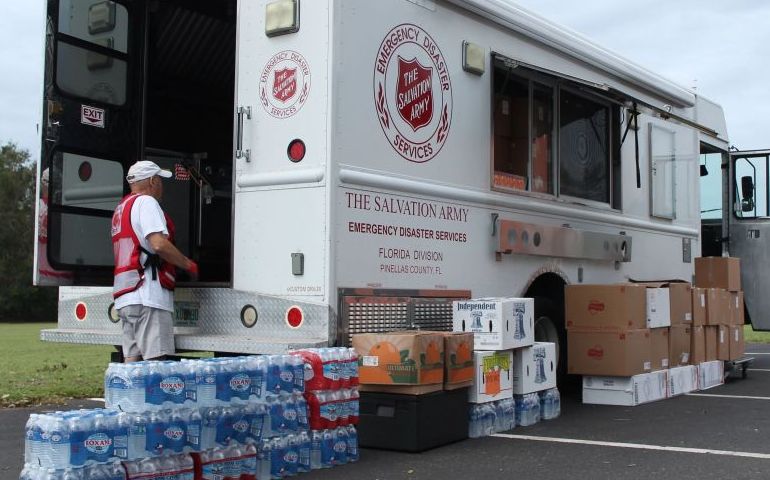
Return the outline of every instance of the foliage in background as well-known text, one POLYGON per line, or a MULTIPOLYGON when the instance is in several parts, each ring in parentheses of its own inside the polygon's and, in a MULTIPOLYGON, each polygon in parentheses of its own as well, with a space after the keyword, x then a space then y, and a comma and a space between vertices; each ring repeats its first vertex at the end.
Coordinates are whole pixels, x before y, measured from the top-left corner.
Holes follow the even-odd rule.
POLYGON ((55 323, 18 323, 16 324, 0 324, 0 351, 2 355, 3 363, 0 369, 0 407, 21 406, 36 404, 55 404, 71 398, 103 397, 104 373, 114 347, 104 345, 79 345, 42 342, 40 338, 40 329, 45 328, 55 328, 55 323))
POLYGON ((32 286, 32 272, 34 249, 35 196, 35 165, 30 160, 29 152, 18 148, 14 143, 8 143, 0 147, 0 287, 0 321, 35 321, 55 319, 56 305, 56 288, 37 288, 32 286))

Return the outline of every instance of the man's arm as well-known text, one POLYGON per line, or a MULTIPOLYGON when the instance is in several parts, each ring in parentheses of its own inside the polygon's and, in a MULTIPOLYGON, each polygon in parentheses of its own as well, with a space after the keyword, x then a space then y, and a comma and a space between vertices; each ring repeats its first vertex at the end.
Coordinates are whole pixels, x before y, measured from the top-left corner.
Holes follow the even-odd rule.
POLYGON ((159 232, 155 232, 148 235, 147 239, 154 252, 160 256, 163 260, 172 264, 197 276, 197 264, 183 254, 167 239, 165 235, 159 232))

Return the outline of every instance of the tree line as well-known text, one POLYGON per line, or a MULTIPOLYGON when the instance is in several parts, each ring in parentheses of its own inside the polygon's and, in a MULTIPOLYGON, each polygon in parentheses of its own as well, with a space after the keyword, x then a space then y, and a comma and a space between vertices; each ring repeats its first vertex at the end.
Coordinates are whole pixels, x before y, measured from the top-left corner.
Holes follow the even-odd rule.
POLYGON ((56 321, 57 289, 53 287, 34 287, 32 283, 35 237, 35 210, 36 200, 35 191, 36 167, 27 150, 21 149, 11 141, 0 147, 0 322, 27 321, 56 321))

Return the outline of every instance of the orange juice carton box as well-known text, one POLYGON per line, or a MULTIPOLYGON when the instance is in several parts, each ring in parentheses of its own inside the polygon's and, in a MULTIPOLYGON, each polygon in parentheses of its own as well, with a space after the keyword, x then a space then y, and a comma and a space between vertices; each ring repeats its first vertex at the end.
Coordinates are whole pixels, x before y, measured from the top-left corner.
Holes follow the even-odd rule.
POLYGON ((529 346, 534 343, 534 300, 530 298, 481 298, 477 299, 453 301, 453 332, 470 332, 474 334, 474 350, 507 350, 529 346))
POLYGON ((443 332, 403 331, 399 332, 357 334, 353 335, 352 344, 359 356, 359 378, 361 384, 388 385, 423 385, 444 383, 444 341, 443 332))
POLYGON ((469 403, 483 403, 512 398, 513 394, 512 384, 513 376, 512 368, 513 358, 513 351, 474 351, 474 358, 475 367, 474 384, 469 390, 469 403))
POLYGON ((444 362, 445 366, 444 383, 444 389, 447 390, 469 386, 473 384, 474 376, 474 360, 473 356, 474 348, 474 333, 444 332, 444 362))
POLYGON ((519 395, 531 393, 549 389, 556 387, 557 365, 555 344, 548 342, 535 342, 534 346, 513 350, 513 372, 512 383, 513 393, 519 395))

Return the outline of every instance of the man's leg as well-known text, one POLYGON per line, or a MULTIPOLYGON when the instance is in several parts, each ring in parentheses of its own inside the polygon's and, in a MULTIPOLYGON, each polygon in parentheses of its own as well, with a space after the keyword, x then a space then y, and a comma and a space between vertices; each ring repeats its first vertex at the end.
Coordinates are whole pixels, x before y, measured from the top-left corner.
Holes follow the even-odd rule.
POLYGON ((118 310, 118 315, 122 322, 123 335, 122 338, 122 349, 125 363, 140 361, 142 360, 141 353, 138 347, 136 339, 136 328, 141 316, 141 305, 128 305, 118 310))
POLYGON ((139 349, 142 353, 142 357, 146 360, 160 360, 175 353, 174 337, 173 332, 173 320, 172 313, 168 311, 149 307, 142 307, 142 317, 138 325, 137 332, 137 342, 139 349))

